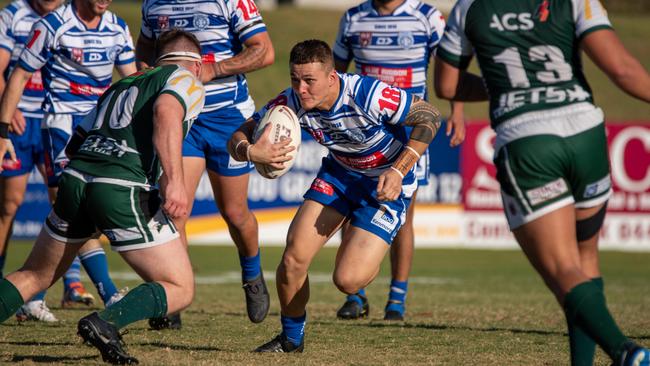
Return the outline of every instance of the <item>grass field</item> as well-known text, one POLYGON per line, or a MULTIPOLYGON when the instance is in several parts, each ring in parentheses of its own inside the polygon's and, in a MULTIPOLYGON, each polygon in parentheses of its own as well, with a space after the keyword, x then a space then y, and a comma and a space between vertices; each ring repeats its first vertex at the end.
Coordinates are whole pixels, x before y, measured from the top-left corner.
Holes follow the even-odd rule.
MULTIPOLYGON (((310 271, 312 282, 306 333, 306 353, 299 355, 261 355, 248 352, 274 336, 279 329, 279 307, 272 279, 282 248, 264 248, 262 259, 272 291, 270 316, 262 323, 254 326, 246 317, 242 291, 239 284, 238 263, 234 248, 193 246, 191 255, 197 279, 196 301, 183 315, 184 327, 182 331, 151 332, 144 321, 132 325, 124 338, 130 350, 143 364, 306 365, 458 365, 465 364, 488 365, 559 365, 568 363, 568 346, 563 313, 519 251, 418 250, 415 255, 408 300, 407 319, 405 323, 390 323, 381 321, 389 277, 389 266, 385 263, 378 278, 368 289, 371 306, 371 319, 359 321, 337 321, 334 314, 343 298, 330 281, 335 248, 325 248, 316 259, 310 271)), ((21 326, 11 319, 0 325, 0 362, 96 364, 102 361, 94 349, 84 346, 75 335, 76 321, 90 309, 61 310, 58 306, 62 290, 58 284, 48 293, 48 301, 62 323, 53 325, 30 322, 21 326)), ((603 256, 606 294, 610 308, 625 332, 641 343, 650 344, 650 266, 650 254, 606 252, 603 256)), ((109 261, 117 286, 135 286, 134 275, 114 253, 109 253, 109 261)), ((25 258, 30 245, 11 243, 7 270, 15 269, 25 258)), ((608 365, 608 359, 599 350, 597 365, 608 365)))

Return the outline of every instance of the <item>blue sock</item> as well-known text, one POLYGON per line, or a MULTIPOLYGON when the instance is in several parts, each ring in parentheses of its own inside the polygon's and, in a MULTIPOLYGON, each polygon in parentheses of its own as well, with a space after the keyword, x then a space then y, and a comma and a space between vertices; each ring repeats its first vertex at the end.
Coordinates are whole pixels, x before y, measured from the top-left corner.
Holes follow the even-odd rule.
POLYGON ((108 266, 106 256, 103 248, 98 248, 79 255, 79 257, 85 269, 96 288, 104 303, 110 300, 113 295, 118 292, 116 287, 110 277, 108 271, 108 266))
POLYGON ((304 331, 306 320, 306 311, 303 316, 297 317, 288 317, 281 314, 281 321, 283 332, 288 339, 290 341, 296 346, 300 345, 304 337, 304 331))
POLYGON ((394 279, 391 280, 389 296, 388 300, 388 304, 385 310, 394 310, 404 313, 404 305, 406 298, 407 291, 408 285, 408 281, 398 281, 394 279))
POLYGON ((247 281, 252 280, 259 276, 261 272, 260 250, 258 249, 257 255, 250 257, 246 257, 239 254, 241 269, 242 267, 242 275, 244 280, 247 281))
POLYGON ((42 291, 33 296, 29 301, 43 301, 46 295, 46 290, 45 290, 43 291, 42 291))
POLYGON ((363 305, 363 302, 359 295, 365 297, 366 297, 365 289, 363 288, 356 293, 351 295, 348 295, 346 299, 348 301, 354 301, 358 303, 359 305, 363 305))
POLYGON ((70 288, 71 284, 78 282, 80 282, 80 273, 81 263, 78 256, 73 259, 73 261, 69 268, 63 276, 64 290, 70 288))
POLYGON ((5 261, 5 257, 4 255, 0 255, 0 278, 3 278, 3 272, 5 261))

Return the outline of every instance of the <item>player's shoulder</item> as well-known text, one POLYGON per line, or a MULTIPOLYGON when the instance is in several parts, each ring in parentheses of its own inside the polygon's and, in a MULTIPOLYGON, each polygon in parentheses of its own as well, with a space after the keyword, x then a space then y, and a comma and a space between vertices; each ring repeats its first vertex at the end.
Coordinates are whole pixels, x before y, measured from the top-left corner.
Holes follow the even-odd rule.
POLYGON ((17 0, 10 3, 0 10, 3 16, 8 16, 12 18, 17 18, 20 13, 32 12, 31 8, 25 0, 17 0))
POLYGON ((119 28, 123 30, 124 30, 128 28, 128 26, 125 20, 117 15, 117 14, 108 10, 103 14, 102 18, 102 22, 106 22, 103 24, 108 25, 119 28))
POLYGON ((53 31, 55 31, 63 26, 68 23, 72 22, 75 18, 74 11, 71 4, 64 4, 46 15, 39 20, 40 23, 44 24, 53 31))
POLYGON ((344 12, 344 17, 348 18, 348 19, 356 17, 358 17, 366 15, 372 11, 372 0, 366 0, 361 3, 350 8, 346 10, 345 14, 344 12))

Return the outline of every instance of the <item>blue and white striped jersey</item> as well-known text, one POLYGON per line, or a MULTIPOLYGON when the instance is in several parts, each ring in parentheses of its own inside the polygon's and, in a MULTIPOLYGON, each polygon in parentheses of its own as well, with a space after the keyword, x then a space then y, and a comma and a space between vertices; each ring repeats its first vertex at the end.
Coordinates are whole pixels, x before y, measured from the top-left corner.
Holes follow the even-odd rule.
MULTIPOLYGON (((9 76, 16 64, 27 42, 30 31, 34 23, 41 18, 31 7, 26 0, 16 0, 0 11, 0 48, 6 49, 11 55, 10 61, 4 75, 5 80, 8 80, 9 76)), ((43 85, 40 70, 36 70, 32 75, 26 85, 18 106, 24 116, 34 118, 43 118, 42 106, 44 95, 43 85)))
MULTIPOLYGON (((162 31, 172 28, 179 28, 193 33, 201 43, 203 63, 212 63, 233 57, 243 50, 243 43, 252 36, 261 32, 266 32, 266 28, 258 9, 253 0, 144 0, 142 7, 141 35, 150 39, 156 39, 162 31)), ((209 112, 229 106, 242 103, 251 103, 250 109, 254 108, 250 99, 245 75, 232 75, 205 83, 206 97, 203 112, 209 112)))
POLYGON ((95 106, 99 96, 111 85, 113 66, 127 64, 134 61, 133 42, 127 24, 120 18, 108 11, 104 12, 97 29, 88 29, 75 13, 74 5, 71 3, 58 8, 35 23, 29 36, 29 40, 19 59, 19 65, 32 73, 40 68, 46 93, 43 108, 45 112, 60 114, 85 114, 95 106))
POLYGON ((335 58, 348 62, 354 59, 356 66, 356 73, 373 77, 426 99, 426 78, 429 61, 443 35, 445 23, 442 13, 434 7, 416 0, 406 0, 389 15, 380 15, 374 8, 371 0, 367 1, 348 10, 342 17, 333 50, 335 58))
MULTIPOLYGON (((318 142, 329 150, 329 156, 345 168, 372 177, 377 177, 392 165, 403 149, 408 139, 406 128, 402 125, 411 106, 412 96, 405 91, 391 86, 372 78, 351 74, 339 74, 341 87, 339 96, 333 107, 328 111, 313 110, 309 111, 302 109, 298 97, 290 87, 284 91, 254 115, 253 119, 259 122, 269 108, 279 104, 286 105, 295 111, 302 128, 310 134, 318 142)), ((417 184, 412 170, 404 179, 403 185, 417 184)))

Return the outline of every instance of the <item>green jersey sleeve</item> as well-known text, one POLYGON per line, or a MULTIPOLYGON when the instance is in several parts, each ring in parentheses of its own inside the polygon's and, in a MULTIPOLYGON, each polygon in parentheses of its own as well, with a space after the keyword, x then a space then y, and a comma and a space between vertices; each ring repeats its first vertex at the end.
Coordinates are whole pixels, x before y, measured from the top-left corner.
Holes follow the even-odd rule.
POLYGON ((205 97, 205 90, 203 85, 191 72, 184 68, 180 67, 170 75, 167 82, 161 91, 161 94, 166 93, 170 94, 176 97, 183 107, 185 112, 185 116, 184 121, 192 120, 196 118, 203 108, 205 97))
POLYGON ((474 52, 473 47, 466 35, 465 30, 465 22, 468 11, 474 0, 459 0, 453 8, 449 16, 447 24, 443 38, 439 45, 437 56, 452 65, 461 69, 467 68, 474 52))
POLYGON ((599 0, 572 0, 574 22, 575 24, 575 34, 576 38, 580 39, 593 31, 603 29, 611 29, 612 27, 607 15, 606 11, 599 0))

